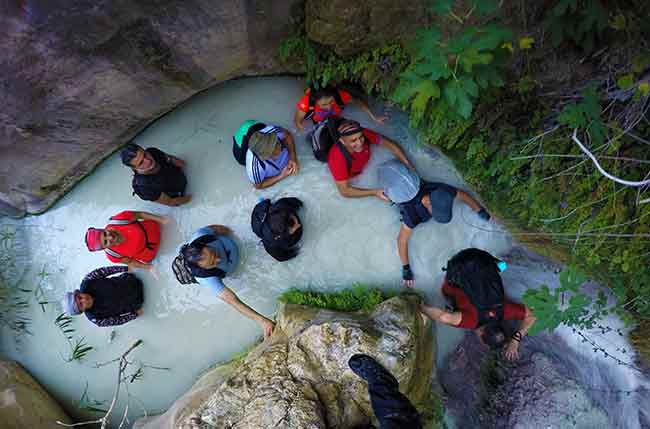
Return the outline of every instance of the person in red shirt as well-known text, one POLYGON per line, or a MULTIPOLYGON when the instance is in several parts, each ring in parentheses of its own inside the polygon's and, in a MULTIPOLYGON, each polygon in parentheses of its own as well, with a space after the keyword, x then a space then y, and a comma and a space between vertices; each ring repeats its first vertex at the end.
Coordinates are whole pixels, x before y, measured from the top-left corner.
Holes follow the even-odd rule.
POLYGON ((349 180, 361 173, 370 159, 371 153, 371 145, 377 145, 385 147, 398 159, 411 169, 415 169, 406 156, 403 150, 397 143, 382 135, 368 129, 362 128, 357 121, 347 119, 342 121, 338 128, 339 140, 331 147, 328 157, 328 165, 337 187, 341 195, 348 198, 357 198, 373 196, 390 203, 382 189, 362 189, 351 186, 349 180))
MULTIPOLYGON (((513 303, 504 298, 503 305, 503 315, 502 320, 522 320, 518 329, 512 336, 510 340, 506 342, 506 336, 500 323, 496 322, 483 325, 479 325, 479 314, 477 309, 471 302, 462 289, 447 281, 446 276, 443 281, 442 294, 454 304, 454 311, 447 311, 438 307, 421 304, 420 311, 430 319, 455 327, 467 329, 473 329, 482 341, 494 348, 505 344, 505 357, 509 360, 514 360, 518 358, 518 349, 521 341, 536 320, 531 310, 526 305, 513 303)), ((493 317, 496 315, 487 315, 493 317)))
POLYGON ((303 97, 299 100, 294 118, 294 123, 297 129, 301 132, 305 131, 303 124, 304 119, 310 119, 315 123, 321 122, 332 116, 340 116, 344 107, 350 103, 354 103, 362 110, 367 113, 372 120, 381 124, 388 118, 384 116, 375 116, 371 111, 368 105, 365 101, 359 99, 353 98, 350 93, 342 89, 336 89, 330 86, 318 90, 306 89, 303 97))
POLYGON ((152 266, 151 262, 155 257, 160 244, 160 224, 167 224, 168 218, 145 212, 131 211, 123 211, 111 217, 105 229, 88 228, 85 237, 86 245, 90 251, 104 250, 108 259, 112 262, 125 264, 135 267, 150 270, 152 266))

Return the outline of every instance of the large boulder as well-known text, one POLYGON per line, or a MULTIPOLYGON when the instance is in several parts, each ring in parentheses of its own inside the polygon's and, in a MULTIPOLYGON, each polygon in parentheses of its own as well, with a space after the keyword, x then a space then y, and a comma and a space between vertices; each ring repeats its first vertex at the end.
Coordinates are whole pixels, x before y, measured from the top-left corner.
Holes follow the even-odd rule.
POLYGON ((383 45, 390 41, 401 40, 413 36, 418 28, 428 22, 427 5, 427 0, 419 0, 404 2, 398 2, 390 0, 356 1, 336 0, 330 1, 306 0, 305 23, 307 34, 309 38, 333 49, 337 54, 345 56, 383 45))
POLYGON ((48 429, 61 428, 55 421, 60 421, 68 424, 72 422, 63 409, 21 365, 12 361, 0 361, 0 426, 4 429, 16 429, 31 428, 48 429))
POLYGON ((230 374, 211 372, 209 384, 215 388, 207 398, 202 386, 206 386, 205 377, 187 394, 165 414, 135 424, 140 428, 302 428, 346 428, 368 423, 374 418, 367 393, 367 385, 348 368, 347 361, 354 353, 365 353, 373 356, 394 374, 400 383, 400 389, 420 409, 427 409, 435 381, 433 373, 434 358, 433 333, 430 323, 424 321, 417 310, 418 297, 410 296, 390 299, 378 306, 371 314, 335 312, 294 305, 281 305, 274 335, 251 352, 241 363, 229 364, 225 371, 230 374), (196 407, 198 397, 203 403, 196 407))
POLYGON ((4 100, 0 120, 0 214, 17 215, 43 212, 103 160, 154 120, 198 92, 217 83, 239 76, 300 71, 278 63, 277 53, 280 42, 290 34, 292 8, 303 3, 299 0, 184 0, 101 0, 97 1, 67 0, 7 1, 0 10, 0 36, 2 42, 0 99, 4 100))

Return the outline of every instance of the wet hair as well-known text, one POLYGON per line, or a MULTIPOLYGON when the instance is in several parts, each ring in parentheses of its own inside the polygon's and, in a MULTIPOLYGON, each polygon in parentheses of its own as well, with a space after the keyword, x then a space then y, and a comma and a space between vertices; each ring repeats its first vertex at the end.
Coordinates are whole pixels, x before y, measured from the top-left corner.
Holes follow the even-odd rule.
POLYGON ((503 327, 500 323, 492 323, 485 325, 480 337, 481 337, 482 341, 492 349, 497 349, 502 347, 506 341, 506 333, 503 327))
POLYGON ((339 137, 352 135, 363 131, 363 129, 358 121, 348 119, 344 119, 338 126, 337 130, 339 137))
POLYGON ((337 90, 332 86, 326 86, 326 87, 316 90, 313 91, 312 95, 314 102, 314 103, 321 99, 321 98, 330 97, 336 97, 336 92, 337 90))
POLYGON ((131 167, 131 162, 136 156, 138 152, 143 149, 140 146, 133 143, 128 143, 122 150, 120 154, 121 160, 124 165, 131 167))
POLYGON ((284 209, 286 210, 280 210, 270 211, 268 215, 267 220, 269 227, 274 236, 284 236, 288 235, 288 231, 291 226, 293 226, 294 222, 292 219, 292 211, 284 209))
POLYGON ((191 243, 185 245, 181 248, 180 252, 185 260, 189 263, 193 265, 197 265, 201 258, 201 253, 205 245, 198 243, 191 243))

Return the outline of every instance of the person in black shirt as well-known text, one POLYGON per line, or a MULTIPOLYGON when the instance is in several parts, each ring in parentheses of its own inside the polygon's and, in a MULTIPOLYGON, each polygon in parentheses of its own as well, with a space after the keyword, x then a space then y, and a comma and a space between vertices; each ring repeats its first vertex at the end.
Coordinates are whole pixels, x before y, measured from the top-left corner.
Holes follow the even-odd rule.
POLYGON ((142 307, 144 300, 142 282, 134 275, 127 272, 128 266, 110 266, 96 269, 84 277, 79 289, 72 292, 68 292, 64 295, 63 306, 66 312, 71 315, 85 314, 90 321, 101 327, 121 325, 143 315, 142 307), (119 273, 118 277, 109 277, 119 273))
POLYGON ((185 162, 156 148, 150 148, 144 149, 137 145, 129 142, 121 152, 121 157, 123 164, 130 167, 134 172, 132 184, 134 193, 144 200, 152 201, 169 206, 178 206, 187 203, 191 200, 191 195, 184 195, 187 182, 183 169, 185 162))

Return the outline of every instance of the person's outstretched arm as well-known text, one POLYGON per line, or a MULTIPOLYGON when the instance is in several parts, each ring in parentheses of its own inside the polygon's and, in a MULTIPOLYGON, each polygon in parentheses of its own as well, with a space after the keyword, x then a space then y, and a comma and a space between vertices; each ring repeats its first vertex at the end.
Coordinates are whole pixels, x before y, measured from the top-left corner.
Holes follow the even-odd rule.
POLYGON ((361 198, 370 196, 374 196, 378 198, 387 202, 391 202, 384 194, 382 189, 363 189, 354 187, 350 185, 348 180, 343 180, 341 181, 335 181, 338 190, 341 195, 347 198, 361 198))
POLYGON ((291 174, 297 175, 299 171, 299 164, 298 159, 296 154, 295 143, 292 135, 289 130, 282 128, 282 131, 285 137, 281 140, 289 152, 290 158, 289 165, 293 160, 293 165, 291 165, 291 174))
POLYGON ((113 274, 127 272, 128 267, 124 266, 116 265, 118 266, 111 266, 101 267, 96 269, 89 273, 83 278, 82 282, 85 281, 94 280, 104 278, 113 275, 113 274))
POLYGON ((415 283, 414 277, 409 262, 408 243, 413 231, 411 228, 402 223, 400 229, 397 240, 398 253, 402 264, 402 280, 405 287, 413 287, 415 283))
POLYGON ((443 309, 433 306, 422 304, 421 303, 420 308, 421 313, 428 317, 429 319, 443 323, 452 326, 457 326, 461 323, 462 319, 462 313, 458 312, 449 312, 443 309))
POLYGON ((239 299, 235 293, 227 287, 224 287, 218 297, 233 307, 240 313, 246 317, 258 323, 263 330, 265 338, 269 337, 272 333, 275 326, 273 322, 250 307, 239 299))
POLYGON ((266 178, 262 182, 258 183, 254 183, 255 189, 264 189, 274 185, 278 182, 291 175, 293 170, 289 162, 284 168, 278 175, 266 178))
POLYGON ((103 327, 116 326, 124 324, 136 318, 143 313, 140 312, 134 311, 125 313, 115 316, 106 317, 102 318, 89 318, 89 320, 99 327, 103 327))
POLYGON ((161 191, 160 197, 154 202, 161 204, 169 206, 179 206, 187 203, 191 201, 191 195, 187 195, 176 197, 171 197, 161 191))
POLYGON ((167 224, 169 221, 168 217, 156 215, 151 213, 140 211, 138 212, 133 212, 134 215, 136 219, 138 219, 151 220, 161 224, 167 224))
POLYGON ((375 116, 372 112, 367 102, 364 100, 357 98, 353 98, 349 101, 356 105, 370 117, 373 121, 379 124, 383 124, 388 118, 387 116, 375 116))
POLYGON ((300 110, 296 110, 294 117, 294 124, 299 131, 303 133, 305 132, 305 129, 303 125, 303 121, 307 113, 300 110))
POLYGON ((409 160, 400 145, 393 141, 387 137, 382 135, 380 145, 384 147, 394 154, 396 158, 397 158, 403 163, 411 169, 415 171, 415 168, 409 160))
POLYGON ((513 335, 506 345, 504 354, 507 360, 516 360, 519 356, 518 351, 520 343, 523 338, 535 322, 536 318, 531 310, 526 306, 525 311, 525 315, 519 328, 513 335))

